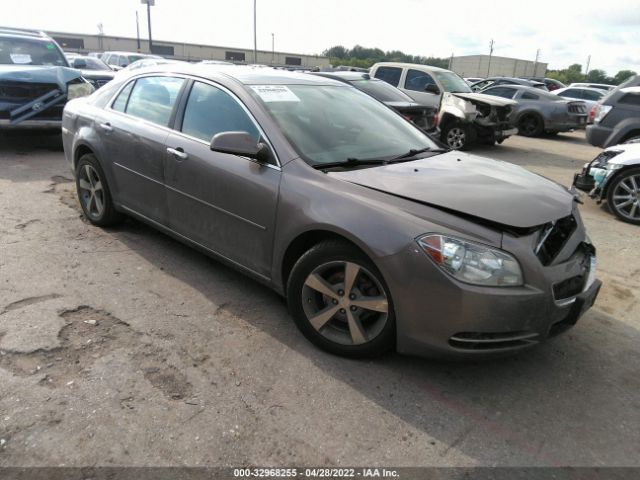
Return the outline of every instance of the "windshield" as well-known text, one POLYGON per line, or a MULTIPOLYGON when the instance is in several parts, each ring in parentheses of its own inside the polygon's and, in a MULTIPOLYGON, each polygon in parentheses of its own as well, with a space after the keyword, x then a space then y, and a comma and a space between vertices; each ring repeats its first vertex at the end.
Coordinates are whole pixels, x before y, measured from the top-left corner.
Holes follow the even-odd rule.
POLYGON ((305 161, 313 165, 344 161, 348 159, 389 159, 406 153, 411 149, 438 148, 426 135, 383 104, 354 88, 345 86, 291 85, 261 85, 251 87, 255 97, 265 106, 294 147, 305 161))
POLYGON ((378 100, 384 102, 407 102, 414 103, 414 100, 410 97, 391 85, 381 80, 367 80, 363 79, 350 82, 352 84, 358 89, 363 91, 378 100))
POLYGON ((467 83, 461 77, 454 73, 449 71, 434 71, 433 73, 443 87, 444 87, 445 91, 453 93, 471 93, 472 91, 467 83))
POLYGON ((18 38, 4 37, 0 39, 0 64, 19 65, 36 65, 59 66, 66 66, 68 65, 62 53, 56 45, 51 42, 35 41, 18 38))

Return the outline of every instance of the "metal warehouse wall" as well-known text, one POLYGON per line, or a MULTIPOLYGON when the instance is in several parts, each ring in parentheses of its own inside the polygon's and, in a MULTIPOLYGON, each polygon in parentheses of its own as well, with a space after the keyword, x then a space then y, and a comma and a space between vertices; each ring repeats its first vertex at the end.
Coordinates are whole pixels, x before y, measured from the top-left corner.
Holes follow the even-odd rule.
POLYGON ((523 76, 536 76, 543 77, 545 76, 548 64, 539 62, 537 64, 533 61, 506 57, 492 56, 490 65, 489 64, 489 55, 474 55, 466 56, 452 57, 449 68, 463 77, 475 77, 508 76, 514 77, 523 76))
MULTIPOLYGON (((249 63, 253 63, 253 50, 239 48, 171 42, 153 39, 153 46, 156 53, 167 58, 173 58, 181 60, 224 60, 249 63)), ((77 34, 61 32, 46 32, 57 41, 65 51, 81 52, 126 51, 134 52, 138 51, 137 40, 134 38, 99 35, 77 34)), ((258 50, 257 64, 284 65, 312 67, 318 66, 322 68, 330 67, 329 57, 291 53, 258 50)), ((141 38, 141 45, 140 52, 149 54, 148 41, 141 38)))

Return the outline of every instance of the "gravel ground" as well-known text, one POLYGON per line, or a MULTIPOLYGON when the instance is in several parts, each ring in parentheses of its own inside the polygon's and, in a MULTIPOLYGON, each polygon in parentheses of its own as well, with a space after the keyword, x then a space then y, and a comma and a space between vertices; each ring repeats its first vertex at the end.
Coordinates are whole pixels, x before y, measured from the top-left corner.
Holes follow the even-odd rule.
MULTIPOLYGON (((586 197, 581 210, 599 254, 599 276, 605 283, 596 305, 570 332, 524 354, 495 362, 449 363, 391 355, 374 361, 350 361, 315 350, 296 330, 280 297, 262 286, 134 220, 109 231, 93 227, 83 220, 57 136, 0 136, 0 466, 97 465, 238 465, 537 466, 640 466, 640 332, 638 227, 624 224, 586 197)), ((579 131, 549 139, 509 138, 502 146, 478 148, 478 154, 512 162, 569 185, 574 171, 597 154, 579 131)))

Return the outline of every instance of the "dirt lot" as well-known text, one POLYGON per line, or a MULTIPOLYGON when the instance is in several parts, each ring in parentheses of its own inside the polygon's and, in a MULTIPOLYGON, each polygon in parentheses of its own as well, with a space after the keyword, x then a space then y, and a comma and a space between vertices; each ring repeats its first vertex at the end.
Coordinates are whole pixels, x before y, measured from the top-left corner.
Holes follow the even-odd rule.
MULTIPOLYGON (((568 333, 516 358, 482 363, 447 363, 390 355, 375 361, 350 361, 319 352, 298 333, 288 316, 283 300, 266 288, 133 220, 114 230, 95 229, 82 219, 70 175, 55 137, 0 137, 0 466, 65 465, 388 465, 392 466, 449 465, 523 465, 640 466, 640 257, 637 250, 640 229, 620 222, 587 198, 581 210, 599 254, 599 276, 605 283, 596 306, 568 333)), ((580 132, 551 139, 509 138, 502 146, 480 148, 476 153, 513 162, 568 185, 575 170, 597 153, 580 132)))

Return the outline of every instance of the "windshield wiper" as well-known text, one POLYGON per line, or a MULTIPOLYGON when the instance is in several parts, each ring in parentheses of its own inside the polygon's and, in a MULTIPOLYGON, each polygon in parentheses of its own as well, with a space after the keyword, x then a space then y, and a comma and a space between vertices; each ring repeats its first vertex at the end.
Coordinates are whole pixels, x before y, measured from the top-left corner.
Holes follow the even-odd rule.
POLYGON ((367 159, 347 158, 346 160, 334 162, 313 164, 312 167, 321 170, 330 168, 341 167, 351 167, 363 165, 383 165, 389 162, 387 160, 377 159, 367 159))
POLYGON ((413 157, 418 154, 430 151, 434 152, 443 151, 442 149, 433 149, 430 147, 426 147, 421 149, 411 149, 407 152, 398 156, 392 158, 387 161, 389 163, 395 162, 413 157))

